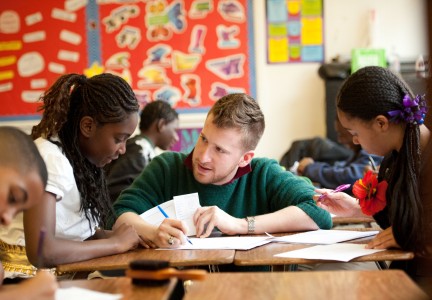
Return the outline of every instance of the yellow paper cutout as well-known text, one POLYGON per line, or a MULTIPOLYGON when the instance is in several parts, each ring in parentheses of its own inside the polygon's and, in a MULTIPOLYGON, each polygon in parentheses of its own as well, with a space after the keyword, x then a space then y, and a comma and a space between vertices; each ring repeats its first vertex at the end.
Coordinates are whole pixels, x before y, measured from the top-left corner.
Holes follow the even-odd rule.
POLYGON ((84 70, 84 74, 85 74, 87 78, 90 78, 96 75, 102 74, 104 71, 105 70, 104 67, 99 64, 99 62, 95 61, 97 62, 93 62, 89 69, 88 68, 84 70))
POLYGON ((3 67, 11 65, 16 63, 16 56, 3 56, 5 57, 0 57, 0 67, 3 67))
POLYGON ((174 51, 173 54, 173 69, 174 73, 183 72, 190 72, 194 71, 201 60, 201 55, 197 54, 189 54, 183 53, 179 51, 174 51))
POLYGON ((0 42, 0 51, 14 51, 21 50, 22 48, 22 43, 20 40, 16 40, 14 41, 10 41, 0 42))
POLYGON ((11 70, 7 70, 9 71, 4 71, 0 72, 0 80, 6 80, 13 79, 14 77, 14 72, 11 70))
POLYGON ((276 62, 284 62, 288 61, 288 39, 286 38, 274 39, 270 38, 268 42, 269 43, 268 47, 269 51, 269 62, 275 63, 276 62))

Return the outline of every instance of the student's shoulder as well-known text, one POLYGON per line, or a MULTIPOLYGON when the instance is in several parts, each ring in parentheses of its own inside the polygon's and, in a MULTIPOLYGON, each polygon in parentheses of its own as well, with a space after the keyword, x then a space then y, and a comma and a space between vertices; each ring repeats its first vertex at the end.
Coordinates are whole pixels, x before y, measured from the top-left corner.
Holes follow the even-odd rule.
POLYGON ((51 155, 60 156, 64 156, 61 149, 58 144, 52 141, 40 137, 34 141, 38 149, 42 156, 51 155))
POLYGON ((34 141, 41 155, 45 162, 50 173, 53 174, 53 173, 70 176, 72 174, 73 170, 72 166, 69 160, 65 155, 62 150, 58 145, 53 142, 43 138, 39 138, 34 141))
POLYGON ((177 163, 182 162, 186 159, 187 155, 187 154, 179 152, 170 151, 166 151, 156 156, 152 159, 152 163, 154 161, 160 163, 169 162, 167 163, 172 163, 176 162, 177 163))
POLYGON ((252 168, 275 168, 273 167, 279 168, 283 171, 283 167, 279 165, 278 161, 277 160, 265 157, 257 157, 252 159, 251 164, 252 168))

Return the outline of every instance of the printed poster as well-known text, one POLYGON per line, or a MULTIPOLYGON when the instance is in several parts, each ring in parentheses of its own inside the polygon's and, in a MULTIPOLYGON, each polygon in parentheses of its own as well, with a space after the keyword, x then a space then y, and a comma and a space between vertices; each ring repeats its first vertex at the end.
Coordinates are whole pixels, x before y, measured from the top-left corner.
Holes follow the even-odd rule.
POLYGON ((252 20, 252 0, 43 0, 16 0, 0 2, 0 120, 7 120, 39 118, 40 114, 37 110, 39 97, 60 75, 68 73, 83 73, 89 77, 105 72, 117 74, 129 82, 142 105, 157 99, 167 101, 180 113, 206 112, 217 99, 229 93, 240 92, 255 94, 252 20))
POLYGON ((278 63, 315 62, 324 62, 323 21, 323 5, 322 0, 266 0, 267 34, 267 60, 269 64, 278 63))

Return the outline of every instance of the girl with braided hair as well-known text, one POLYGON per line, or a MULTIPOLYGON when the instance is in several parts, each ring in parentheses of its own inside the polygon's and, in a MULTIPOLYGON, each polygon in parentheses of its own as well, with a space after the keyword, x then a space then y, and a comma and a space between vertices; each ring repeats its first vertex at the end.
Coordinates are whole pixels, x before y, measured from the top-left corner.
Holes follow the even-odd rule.
POLYGON ((102 74, 90 78, 77 74, 68 74, 60 77, 41 98, 43 104, 39 109, 43 110, 42 121, 32 129, 32 136, 47 166, 48 172, 48 181, 42 202, 26 211, 22 217, 18 217, 9 231, 0 233, 0 239, 12 245, 11 249, 17 249, 24 257, 19 260, 28 262, 26 268, 13 268, 13 261, 8 276, 13 277, 27 277, 35 274, 35 269, 25 258, 25 252, 29 260, 34 266, 40 259, 37 248, 40 228, 46 229, 44 250, 42 254, 43 267, 54 267, 59 264, 69 263, 124 252, 138 246, 140 239, 132 226, 126 225, 111 232, 95 228, 104 228, 107 221, 113 216, 111 204, 104 174, 103 167, 124 153, 126 141, 134 131, 138 122, 138 102, 130 86, 120 77, 110 74, 102 74))
POLYGON ((337 98, 337 112, 342 125, 352 134, 354 143, 359 144, 369 153, 385 156, 379 171, 378 178, 374 178, 374 173, 369 173, 352 187, 356 199, 343 193, 328 193, 328 190, 316 190, 326 195, 322 201, 318 201, 318 205, 338 215, 349 216, 372 215, 383 230, 368 244, 367 248, 398 248, 414 251, 416 255, 414 260, 402 263, 398 262, 392 263, 392 267, 403 268, 420 284, 428 281, 431 289, 432 276, 432 176, 428 173, 432 168, 432 141, 430 131, 423 123, 428 109, 424 96, 415 96, 407 85, 399 76, 384 68, 378 67, 365 67, 352 74, 344 83, 340 89, 337 98))

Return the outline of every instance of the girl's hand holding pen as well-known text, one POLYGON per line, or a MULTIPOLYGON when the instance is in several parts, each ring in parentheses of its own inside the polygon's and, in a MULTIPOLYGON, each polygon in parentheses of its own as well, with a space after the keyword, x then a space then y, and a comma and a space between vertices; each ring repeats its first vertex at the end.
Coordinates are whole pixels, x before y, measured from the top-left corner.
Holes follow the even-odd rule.
POLYGON ((341 192, 347 189, 352 185, 349 184, 344 184, 339 186, 327 193, 324 193, 320 196, 319 197, 317 201, 321 201, 326 197, 328 193, 334 193, 341 192))
POLYGON ((315 195, 314 198, 318 206, 322 208, 335 215, 342 217, 346 217, 363 216, 359 205, 356 199, 345 193, 341 192, 335 192, 334 190, 324 189, 316 189, 315 191, 322 195, 315 195), (323 194, 326 197, 322 197, 323 194))

